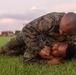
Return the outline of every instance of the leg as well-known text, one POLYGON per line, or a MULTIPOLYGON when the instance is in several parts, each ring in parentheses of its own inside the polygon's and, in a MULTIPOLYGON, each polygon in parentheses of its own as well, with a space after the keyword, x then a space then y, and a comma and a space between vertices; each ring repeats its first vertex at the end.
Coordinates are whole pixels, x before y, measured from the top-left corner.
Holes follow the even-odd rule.
POLYGON ((25 44, 23 40, 23 33, 22 32, 19 34, 14 38, 13 38, 1 47, 0 53, 5 54, 13 54, 16 53, 14 54, 21 52, 19 51, 23 51, 25 46, 25 44))

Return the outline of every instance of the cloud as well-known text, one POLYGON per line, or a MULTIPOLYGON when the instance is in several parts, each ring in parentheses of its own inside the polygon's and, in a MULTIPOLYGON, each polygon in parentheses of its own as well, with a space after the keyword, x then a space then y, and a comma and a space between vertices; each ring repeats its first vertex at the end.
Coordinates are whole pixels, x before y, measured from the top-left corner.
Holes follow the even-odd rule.
POLYGON ((18 24, 19 25, 23 25, 25 23, 26 24, 32 20, 20 20, 9 18, 5 18, 0 20, 0 25, 4 25, 2 24, 9 25, 14 25, 18 24))
POLYGON ((14 31, 17 30, 21 30, 22 29, 24 25, 22 24, 26 24, 30 21, 28 20, 20 20, 8 18, 3 18, 5 19, 1 19, 0 22, 0 31, 6 30, 10 30, 14 31))
POLYGON ((35 7, 31 7, 33 8, 31 11, 31 9, 26 12, 22 14, 14 14, 8 13, 0 15, 0 31, 5 30, 10 30, 14 31, 20 29, 22 29, 24 25, 25 24, 26 24, 32 20, 34 20, 34 19, 39 17, 43 15, 45 12, 45 10, 36 8, 35 7))
POLYGON ((36 8, 38 7, 34 6, 30 8, 32 9, 30 10, 33 10, 38 9, 36 8))
POLYGON ((40 9, 34 6, 35 7, 31 7, 31 9, 26 12, 25 12, 21 14, 14 14, 8 13, 0 15, 0 19, 5 18, 11 18, 21 20, 32 20, 36 18, 41 16, 42 15, 46 13, 47 12, 43 9, 40 9))
MULTIPOLYGON (((74 2, 72 3, 69 1, 69 4, 68 1, 60 1, 60 0, 56 0, 56 2, 55 1, 50 1, 50 0, 48 0, 48 2, 46 2, 46 0, 44 0, 44 3, 43 3, 45 6, 41 6, 41 3, 39 5, 35 5, 35 4, 29 7, 28 10, 23 11, 23 13, 16 12, 16 13, 10 13, 9 11, 8 13, 4 13, 0 15, 0 19, 2 19, 2 18, 12 18, 12 19, 18 19, 18 20, 33 20, 33 19, 37 18, 43 15, 51 12, 57 12, 60 11, 60 12, 69 12, 70 10, 71 12, 73 11, 73 12, 76 12, 76 4, 74 2), (56 2, 58 2, 56 3, 56 2), (45 3, 46 3, 46 4, 45 3)), ((39 1, 39 2, 41 2, 39 1)), ((3 12, 3 11, 2 12, 3 12)))

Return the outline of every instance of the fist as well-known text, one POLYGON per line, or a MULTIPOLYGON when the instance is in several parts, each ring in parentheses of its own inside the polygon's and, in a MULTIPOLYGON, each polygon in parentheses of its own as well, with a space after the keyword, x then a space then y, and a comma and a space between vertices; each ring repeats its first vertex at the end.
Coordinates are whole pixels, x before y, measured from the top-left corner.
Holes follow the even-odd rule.
POLYGON ((39 53, 39 55, 43 58, 45 58, 50 59, 51 57, 50 52, 50 48, 47 46, 45 46, 39 53))

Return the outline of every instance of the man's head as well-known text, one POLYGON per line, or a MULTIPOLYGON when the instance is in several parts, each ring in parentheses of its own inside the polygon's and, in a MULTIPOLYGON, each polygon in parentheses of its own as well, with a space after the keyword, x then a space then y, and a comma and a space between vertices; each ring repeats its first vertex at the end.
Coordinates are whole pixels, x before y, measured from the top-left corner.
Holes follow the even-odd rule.
POLYGON ((57 57, 65 57, 66 55, 66 50, 68 46, 68 44, 59 42, 55 43, 54 43, 52 47, 52 54, 57 57))
POLYGON ((61 57, 65 59, 70 59, 74 57, 76 51, 74 46, 72 45, 60 42, 53 44, 52 53, 53 56, 57 57, 61 57))
POLYGON ((76 14, 71 12, 70 12, 66 14, 62 17, 60 24, 60 26, 59 30, 61 35, 65 35, 69 34, 72 35, 76 30, 76 14))

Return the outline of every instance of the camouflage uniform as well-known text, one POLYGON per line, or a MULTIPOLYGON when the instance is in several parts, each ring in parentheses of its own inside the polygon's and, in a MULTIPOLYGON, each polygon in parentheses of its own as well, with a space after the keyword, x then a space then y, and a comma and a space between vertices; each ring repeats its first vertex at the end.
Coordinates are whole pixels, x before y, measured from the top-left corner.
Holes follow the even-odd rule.
MULTIPOLYGON (((34 61, 39 63, 43 63, 45 60, 43 59, 42 61, 41 59, 38 55, 38 52, 42 49, 43 49, 45 45, 49 45, 53 42, 59 41, 61 42, 66 41, 64 42, 71 43, 73 39, 72 37, 71 39, 69 35, 65 36, 60 36, 59 31, 59 26, 61 18, 63 17, 65 13, 61 13, 53 12, 55 13, 50 13, 41 17, 38 18, 32 21, 23 27, 23 28, 20 34, 14 38, 12 39, 2 47, 3 50, 7 50, 6 54, 7 53, 10 54, 12 53, 11 50, 15 50, 13 52, 14 55, 14 52, 17 53, 20 51, 24 52, 24 56, 23 57, 26 63, 27 62, 34 62, 34 61), (9 52, 7 51, 10 50, 9 52)), ((76 41, 76 38, 75 39, 76 41)))

